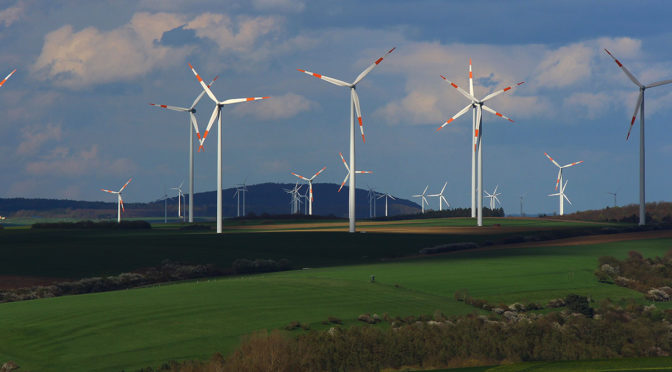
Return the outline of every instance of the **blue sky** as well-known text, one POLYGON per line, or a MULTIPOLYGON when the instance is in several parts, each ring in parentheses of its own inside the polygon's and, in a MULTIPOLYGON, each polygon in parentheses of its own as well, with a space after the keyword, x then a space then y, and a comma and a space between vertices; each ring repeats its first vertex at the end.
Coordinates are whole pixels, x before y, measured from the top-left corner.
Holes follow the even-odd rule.
MULTIPOLYGON (((327 165, 316 182, 340 183, 346 174, 337 153, 348 150, 349 96, 347 90, 296 72, 301 68, 351 82, 361 71, 392 47, 398 47, 358 87, 368 143, 357 142, 358 168, 375 172, 358 178, 359 187, 370 186, 408 199, 429 184, 429 192, 437 192, 447 180, 446 197, 453 206, 468 206, 470 177, 470 114, 465 115, 437 133, 436 128, 467 104, 466 100, 439 77, 440 73, 466 88, 468 60, 472 58, 478 96, 522 80, 526 84, 492 100, 490 106, 515 120, 514 124, 491 115, 484 116, 484 186, 490 191, 498 183, 506 212, 519 212, 519 195, 525 195, 526 212, 554 212, 558 199, 545 196, 553 191, 557 169, 542 155, 546 151, 563 164, 584 159, 585 163, 567 170, 567 193, 574 204, 565 211, 600 208, 612 202, 606 191, 618 192, 619 205, 637 201, 638 126, 627 143, 625 138, 638 91, 602 49, 609 48, 643 83, 672 78, 672 35, 667 18, 672 8, 667 1, 433 1, 309 1, 273 0, 231 1, 120 1, 110 2, 21 0, 0 2, 0 75, 19 70, 0 90, 0 155, 0 197, 38 197, 109 200, 99 188, 117 188, 133 176, 124 198, 129 202, 154 200, 187 178, 187 116, 149 106, 149 102, 187 107, 201 90, 186 63, 191 62, 205 79, 220 75, 212 90, 220 99, 270 95, 270 100, 229 106, 224 109, 224 184, 295 181, 291 171, 308 176, 327 165)), ((647 90, 647 201, 670 200, 672 146, 670 130, 672 85, 647 90)), ((196 191, 215 189, 216 144, 214 131, 196 160, 196 191)), ((197 106, 199 123, 203 131, 213 106, 206 96, 197 106)))

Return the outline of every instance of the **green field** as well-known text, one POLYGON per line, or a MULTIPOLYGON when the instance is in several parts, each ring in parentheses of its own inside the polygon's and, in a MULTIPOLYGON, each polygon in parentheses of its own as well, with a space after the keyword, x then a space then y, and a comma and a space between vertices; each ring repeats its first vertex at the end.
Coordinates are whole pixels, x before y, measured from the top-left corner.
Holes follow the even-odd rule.
MULTIPOLYGON (((387 313, 400 316, 426 314, 439 310, 447 314, 472 313, 475 309, 453 299, 455 290, 466 288, 472 296, 495 302, 535 301, 543 302, 572 293, 589 295, 596 300, 608 297, 613 299, 632 298, 645 301, 640 293, 612 285, 599 284, 592 274, 600 255, 624 257, 629 250, 638 250, 646 256, 662 255, 672 247, 672 239, 658 239, 585 246, 530 248, 455 253, 447 256, 407 261, 330 267, 252 276, 164 285, 148 288, 11 303, 0 305, 0 360, 14 360, 25 369, 44 371, 108 371, 131 370, 160 363, 172 359, 207 358, 215 352, 228 353, 238 345, 242 336, 256 330, 280 328, 292 321, 308 323, 314 328, 324 327, 319 323, 331 315, 340 318, 348 324, 355 324, 360 313, 387 313), (369 275, 375 275, 376 283, 369 283, 369 275)), ((277 248, 295 244, 297 250, 315 260, 322 259, 329 264, 358 261, 363 254, 345 245, 351 237, 366 254, 411 251, 447 238, 440 235, 366 234, 349 235, 337 233, 283 233, 279 234, 231 234, 230 237, 244 237, 238 243, 253 248, 265 243, 277 248), (320 244, 330 244, 331 250, 323 250, 320 244), (336 247, 343 247, 346 253, 337 251, 336 247)), ((147 258, 156 255, 161 243, 136 247, 131 256, 131 247, 118 247, 125 254, 117 259, 138 262, 136 256, 147 258)), ((214 255, 229 256, 230 246, 208 247, 214 255)), ((196 241, 211 239, 211 234, 186 234, 196 241)), ((162 243, 169 244, 174 235, 168 233, 162 243)), ((192 252, 178 245, 169 250, 192 252)), ((100 263, 94 258, 91 263, 99 271, 100 263)), ((134 239, 150 238, 140 233, 134 239)), ((203 255, 202 248, 193 248, 203 255)), ((235 256, 246 252, 242 248, 235 256)))
POLYGON ((528 372, 539 371, 562 372, 575 372, 575 371, 588 372, 672 372, 672 358, 666 357, 653 357, 649 358, 631 358, 604 360, 572 361, 550 362, 532 362, 518 363, 510 365, 494 366, 433 370, 430 372, 528 372))

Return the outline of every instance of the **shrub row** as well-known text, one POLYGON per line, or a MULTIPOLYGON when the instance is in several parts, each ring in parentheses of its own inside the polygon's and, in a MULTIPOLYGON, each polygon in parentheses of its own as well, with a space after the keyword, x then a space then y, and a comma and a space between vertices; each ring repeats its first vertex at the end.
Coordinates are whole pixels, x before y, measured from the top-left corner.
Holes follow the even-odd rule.
POLYGON ((281 259, 277 261, 270 259, 258 259, 254 260, 244 259, 238 259, 233 262, 232 267, 234 274, 245 274, 260 273, 291 270, 292 266, 290 261, 286 259, 281 259))
POLYGON ((621 308, 608 301, 604 301, 594 318, 563 311, 546 314, 530 314, 511 319, 489 316, 470 315, 443 319, 402 323, 395 327, 358 326, 349 328, 334 327, 325 331, 308 331, 293 337, 279 331, 257 333, 249 336, 235 352, 225 359, 218 353, 208 362, 193 361, 168 363, 156 369, 146 368, 143 372, 212 371, 365 371, 409 368, 447 368, 527 361, 547 361, 666 356, 672 352, 671 326, 672 312, 631 303, 621 308))
POLYGON ((121 229, 126 230, 147 229, 151 229, 151 224, 146 221, 131 221, 123 220, 119 223, 115 221, 102 221, 96 222, 89 220, 84 221, 70 222, 39 223, 36 223, 31 226, 32 229, 121 229))
POLYGON ((664 257, 645 258, 638 252, 634 251, 630 251, 627 258, 622 260, 609 256, 600 257, 598 261, 598 267, 594 273, 600 282, 614 284, 636 290, 646 294, 647 299, 654 301, 670 301, 672 298, 672 249, 666 253, 664 257))

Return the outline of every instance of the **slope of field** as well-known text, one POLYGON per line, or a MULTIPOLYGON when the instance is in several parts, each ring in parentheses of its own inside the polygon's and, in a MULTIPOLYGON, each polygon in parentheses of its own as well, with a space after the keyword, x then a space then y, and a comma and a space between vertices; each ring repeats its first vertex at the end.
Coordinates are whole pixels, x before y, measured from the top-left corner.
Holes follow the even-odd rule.
POLYGON ((533 301, 543 302, 572 293, 588 295, 597 300, 604 298, 633 298, 643 301, 642 294, 624 288, 598 283, 592 274, 600 255, 626 256, 628 250, 637 250, 648 256, 663 255, 672 245, 672 238, 580 246, 498 249, 458 253, 429 259, 294 271, 263 275, 185 283, 122 291, 11 303, 0 305, 0 360, 14 360, 25 369, 45 371, 109 371, 130 370, 163 362, 170 359, 207 358, 215 352, 229 353, 239 343, 240 337, 255 330, 280 328, 292 321, 307 323, 314 328, 324 327, 319 323, 332 315, 352 325, 360 313, 388 313, 393 316, 429 314, 439 310, 447 314, 462 314, 476 310, 452 299, 457 289, 467 289, 472 296, 495 302, 533 301), (370 275, 375 275, 375 283, 369 283, 370 275))

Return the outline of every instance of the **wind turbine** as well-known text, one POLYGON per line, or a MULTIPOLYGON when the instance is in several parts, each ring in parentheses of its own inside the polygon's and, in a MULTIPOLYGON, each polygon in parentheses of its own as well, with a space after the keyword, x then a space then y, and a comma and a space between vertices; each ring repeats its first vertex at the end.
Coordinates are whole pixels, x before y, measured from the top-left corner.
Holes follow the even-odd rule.
POLYGON ((249 191, 246 187, 246 181, 243 182, 245 183, 237 185, 236 191, 233 196, 233 198, 237 198, 237 217, 241 217, 240 210, 240 199, 242 193, 243 204, 242 202, 243 208, 243 216, 246 216, 245 207, 245 193, 249 191))
MULTIPOLYGON (((195 130, 199 142, 201 138, 195 114, 196 112, 195 107, 206 92, 202 91, 195 99, 190 107, 186 108, 166 105, 150 103, 150 105, 159 107, 170 110, 184 112, 188 112, 189 116, 188 130, 189 132, 189 223, 193 223, 193 208, 194 186, 194 175, 193 134, 195 130), (194 131, 191 130, 192 126, 194 131)), ((209 88, 218 78, 217 75, 208 85, 209 88)), ((201 143, 198 150, 200 152, 203 147, 201 143)))
POLYGON ((444 196, 443 193, 447 185, 447 182, 445 182, 443 187, 440 192, 441 193, 428 195, 430 197, 439 197, 440 211, 442 211, 442 202, 445 202, 447 205, 447 207, 450 207, 450 205, 444 196))
POLYGON ((165 190, 165 186, 164 189, 164 224, 167 224, 167 202, 168 196, 165 190))
POLYGON ((181 202, 184 195, 181 188, 183 186, 183 182, 181 182, 181 183, 178 187, 174 187, 170 189, 172 190, 176 190, 178 193, 178 217, 182 217, 184 222, 184 215, 183 217, 181 207, 182 203, 181 202))
POLYGON ((388 193, 386 193, 378 196, 378 199, 385 197, 385 217, 388 217, 388 198, 393 200, 397 200, 395 198, 388 193))
POLYGON ((498 186, 497 184, 492 194, 485 191, 483 192, 485 193, 487 198, 490 198, 490 208, 493 212, 496 207, 496 203, 499 203, 501 207, 501 202, 498 198, 498 196, 502 194, 501 193, 497 193, 498 186))
MULTIPOLYGON (((378 59, 361 73, 357 77, 354 82, 350 83, 301 69, 297 70, 308 74, 338 86, 350 88, 350 93, 351 97, 350 102, 350 165, 349 169, 356 170, 355 159, 355 136, 354 113, 355 109, 363 141, 365 143, 365 138, 363 130, 363 124, 358 95, 356 91, 356 85, 389 54, 397 48, 395 47, 390 50, 384 55, 378 59)), ((349 190, 349 233, 355 233, 355 194, 356 188, 355 177, 357 172, 355 172, 350 179, 349 190)))
POLYGON ((427 185, 422 194, 413 195, 413 197, 419 197, 421 198, 421 202, 422 212, 424 215, 425 209, 425 203, 429 204, 425 196, 428 188, 428 185, 427 185))
POLYGON ((313 196, 313 192, 312 181, 327 168, 325 166, 311 177, 312 178, 307 178, 293 172, 291 172, 291 174, 303 180, 308 181, 309 189, 309 193, 310 197, 308 201, 309 202, 309 206, 308 215, 312 215, 312 204, 314 199, 313 196))
POLYGON ((644 86, 627 68, 606 49, 605 48, 606 53, 612 58, 634 84, 638 86, 640 91, 628 132, 626 137, 626 141, 628 140, 636 118, 638 109, 640 112, 640 171, 639 185, 640 189, 639 196, 640 201, 639 216, 639 225, 645 225, 646 220, 645 205, 645 143, 644 126, 645 128, 644 94, 646 89, 672 83, 672 80, 666 80, 652 83, 644 86))
MULTIPOLYGON (((544 153, 549 160, 555 165, 559 168, 558 176, 557 177, 555 190, 557 191, 558 189, 558 185, 562 186, 563 169, 582 163, 584 161, 580 161, 561 166, 548 154, 544 153)), ((560 214, 562 217, 563 213, 563 199, 564 198, 560 197, 560 214)), ((552 195, 556 195, 558 194, 554 194, 552 195)))
POLYGON ((477 198, 477 211, 476 215, 477 219, 477 225, 482 226, 483 179, 482 170, 482 135, 483 131, 482 124, 482 111, 484 110, 503 118, 513 122, 513 120, 485 105, 484 103, 500 94, 523 84, 525 82, 520 82, 515 85, 504 88, 487 95, 482 99, 478 99, 474 96, 473 87, 473 74, 471 70, 471 59, 470 62, 470 69, 469 73, 470 81, 470 93, 468 93, 454 83, 441 76, 445 81, 449 83, 463 95, 472 102, 438 128, 437 131, 453 121, 471 109, 476 112, 471 114, 474 119, 473 125, 474 141, 473 140, 474 150, 472 157, 472 218, 473 212, 474 199, 477 198), (474 191, 474 184, 477 176, 477 184, 474 191), (477 175, 474 173, 477 168, 477 175), (473 164, 476 163, 477 167, 473 164))
POLYGON ((614 203, 614 207, 617 207, 617 192, 605 192, 608 194, 613 196, 614 203))
POLYGON ((222 101, 219 101, 193 67, 190 63, 189 65, 192 71, 208 96, 215 104, 214 108, 207 127, 200 142, 201 148, 215 120, 218 122, 217 128, 218 136, 217 142, 218 146, 217 155, 217 233, 222 234, 222 142, 221 119, 221 112, 222 106, 230 104, 266 99, 270 97, 254 97, 230 99, 222 101))
MULTIPOLYGON (((347 171, 346 177, 339 188, 338 192, 340 192, 343 186, 344 186, 351 174, 351 169, 348 165, 343 156, 341 152, 339 152, 339 154, 347 171)), ((356 171, 353 173, 360 174, 370 174, 373 172, 371 171, 356 171)), ((353 184, 352 181, 349 185, 349 187, 353 188, 353 184)), ((354 199, 349 199, 352 200, 354 199)))
POLYGON ((0 80, 0 87, 2 87, 7 80, 16 72, 16 69, 15 69, 7 75, 1 82, 0 80))
POLYGON ((118 217, 117 222, 120 223, 121 221, 121 215, 122 209, 125 213, 125 211, 122 198, 122 193, 129 183, 131 182, 132 178, 131 178, 121 187, 119 191, 113 191, 105 189, 100 189, 103 191, 108 193, 115 194, 117 195, 118 203, 118 217))
POLYGON ((562 186, 561 184, 560 190, 558 193, 552 194, 547 195, 550 196, 559 196, 560 216, 564 215, 564 207, 563 198, 567 200, 570 204, 571 205, 572 204, 570 200, 568 198, 565 193, 565 189, 568 181, 567 179, 562 186))

